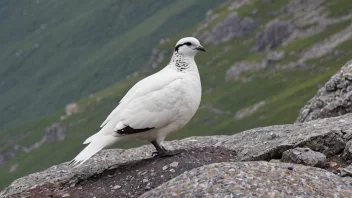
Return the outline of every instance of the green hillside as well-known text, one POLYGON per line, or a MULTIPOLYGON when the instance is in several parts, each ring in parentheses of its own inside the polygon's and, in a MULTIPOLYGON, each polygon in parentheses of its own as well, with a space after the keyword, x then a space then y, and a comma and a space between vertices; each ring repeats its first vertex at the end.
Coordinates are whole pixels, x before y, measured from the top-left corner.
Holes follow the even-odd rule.
MULTIPOLYGON (((253 0, 246 4, 230 9, 234 1, 228 1, 215 9, 196 25, 191 25, 187 28, 173 30, 174 36, 167 41, 157 46, 159 55, 164 53, 164 57, 154 70, 149 66, 136 74, 127 76, 121 81, 90 96, 77 101, 80 112, 60 121, 60 116, 64 114, 63 109, 38 120, 0 132, 0 152, 11 148, 15 144, 28 146, 39 140, 44 134, 44 129, 56 121, 67 127, 65 140, 44 145, 28 153, 24 152, 19 152, 10 160, 0 167, 1 182, 0 187, 4 187, 13 179, 28 173, 34 172, 71 159, 84 147, 81 142, 99 129, 100 124, 117 104, 119 100, 133 84, 148 74, 158 71, 168 63, 174 45, 178 39, 185 36, 194 35, 200 39, 207 52, 197 55, 196 59, 202 81, 203 93, 201 105, 194 119, 181 131, 168 139, 182 138, 197 135, 203 135, 234 134, 249 128, 294 122, 300 109, 333 74, 346 62, 352 58, 352 38, 342 36, 351 29, 351 4, 346 0, 327 1, 316 6, 323 11, 315 16, 317 20, 299 21, 310 11, 305 9, 307 5, 291 5, 289 0, 274 0, 270 2, 257 0, 253 0), (273 20, 289 21, 286 24, 294 29, 283 43, 257 51, 261 35, 267 28, 273 20), (237 18, 244 23, 244 18, 249 23, 252 18, 253 25, 244 27, 243 33, 226 40, 218 42, 202 42, 206 39, 205 34, 210 31, 211 35, 230 32, 219 32, 224 21, 234 12, 238 13, 230 23, 236 23, 237 18), (237 74, 236 78, 226 79, 231 68, 239 68, 244 65, 243 70, 237 74), (285 54, 277 58, 270 58, 273 54, 285 54), (320 51, 322 45, 331 50, 325 51, 320 51), (15 166, 16 168, 10 174, 9 170, 15 166)), ((123 142, 116 146, 123 148, 138 146, 141 142, 123 142)), ((138 44, 133 47, 145 47, 145 43, 138 44)), ((91 76, 85 76, 84 80, 90 81, 91 76)), ((123 53, 122 48, 119 53, 123 53)))
POLYGON ((58 1, 45 1, 39 0, 17 1, 6 0, 0 2, 0 63, 0 110, 1 114, 0 129, 27 121, 36 119, 63 106, 68 103, 87 96, 120 80, 125 76, 145 66, 146 61, 150 54, 150 50, 157 44, 160 39, 174 34, 199 22, 207 10, 224 1, 199 0, 193 1, 150 0, 144 1, 103 0, 99 1, 72 1, 68 0, 58 1))

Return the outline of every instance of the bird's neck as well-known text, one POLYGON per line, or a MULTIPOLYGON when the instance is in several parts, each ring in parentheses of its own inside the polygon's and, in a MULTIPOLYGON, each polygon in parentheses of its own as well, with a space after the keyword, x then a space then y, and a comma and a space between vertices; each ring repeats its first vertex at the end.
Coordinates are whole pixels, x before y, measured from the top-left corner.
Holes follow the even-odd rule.
POLYGON ((194 56, 189 56, 181 54, 175 51, 171 59, 169 66, 176 70, 180 72, 185 72, 194 71, 198 72, 198 71, 194 58, 194 56))

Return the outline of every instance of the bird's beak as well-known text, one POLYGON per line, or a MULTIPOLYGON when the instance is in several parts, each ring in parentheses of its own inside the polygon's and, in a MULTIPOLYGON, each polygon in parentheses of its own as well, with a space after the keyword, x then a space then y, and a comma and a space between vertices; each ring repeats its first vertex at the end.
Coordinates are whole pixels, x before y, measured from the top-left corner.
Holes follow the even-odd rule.
POLYGON ((200 46, 196 47, 196 50, 206 52, 205 48, 203 46, 200 46))

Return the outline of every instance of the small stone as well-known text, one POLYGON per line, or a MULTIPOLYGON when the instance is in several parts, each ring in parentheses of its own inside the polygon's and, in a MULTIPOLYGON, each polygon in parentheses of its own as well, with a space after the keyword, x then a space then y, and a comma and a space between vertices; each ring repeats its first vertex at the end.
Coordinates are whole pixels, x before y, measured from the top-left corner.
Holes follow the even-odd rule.
POLYGON ((331 167, 336 167, 337 165, 337 163, 335 162, 328 162, 328 165, 331 167))
POLYGON ((167 166, 165 166, 164 165, 163 170, 165 170, 169 167, 167 166))
POLYGON ((292 171, 294 168, 292 167, 288 167, 287 169, 292 171))
POLYGON ((347 167, 342 169, 340 173, 340 176, 343 177, 348 177, 346 176, 352 177, 352 165, 350 165, 347 167))
POLYGON ((122 187, 119 185, 115 185, 115 186, 111 188, 115 190, 117 189, 120 189, 122 187))
POLYGON ((150 182, 146 185, 145 190, 148 191, 152 189, 151 184, 150 182))
POLYGON ((293 148, 295 149, 290 149, 283 152, 281 162, 286 162, 300 164, 317 167, 323 167, 325 166, 326 156, 320 152, 316 152, 312 150, 309 148, 293 148))
POLYGON ((169 165, 171 166, 169 167, 177 167, 179 163, 175 161, 169 165))
POLYGON ((143 179, 143 183, 146 183, 150 180, 147 179, 143 179))
POLYGON ((276 159, 271 159, 270 162, 275 163, 280 163, 280 160, 276 159))
POLYGON ((175 172, 175 169, 171 169, 168 171, 172 172, 175 172))
POLYGON ((63 195, 61 196, 63 197, 69 197, 70 195, 71 194, 67 193, 63 195))
POLYGON ((37 187, 38 185, 37 184, 32 186, 28 189, 33 189, 37 187))
POLYGON ((346 146, 343 151, 342 158, 347 161, 352 160, 352 140, 351 140, 347 142, 346 146))
POLYGON ((343 139, 346 139, 347 141, 352 140, 352 131, 350 130, 345 130, 347 131, 343 131, 347 134, 343 135, 343 139))

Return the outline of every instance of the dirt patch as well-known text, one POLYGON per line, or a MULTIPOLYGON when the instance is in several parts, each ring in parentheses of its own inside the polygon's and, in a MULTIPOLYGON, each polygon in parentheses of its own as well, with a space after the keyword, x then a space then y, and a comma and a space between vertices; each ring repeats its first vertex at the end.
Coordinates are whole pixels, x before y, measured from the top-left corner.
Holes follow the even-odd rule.
POLYGON ((348 166, 349 165, 343 158, 342 160, 341 154, 333 156, 329 158, 327 158, 326 168, 325 166, 324 169, 337 175, 339 175, 342 169, 348 166))
POLYGON ((53 184, 47 184, 32 189, 27 192, 11 195, 10 198, 31 197, 73 197, 77 198, 100 197, 137 197, 142 194, 181 174, 194 168, 213 163, 237 161, 235 152, 221 147, 209 147, 207 148, 196 148, 189 150, 178 150, 182 153, 171 157, 163 158, 151 158, 143 160, 131 162, 127 164, 120 165, 105 171, 103 173, 94 175, 87 179, 79 182, 74 186, 57 186, 53 184))

